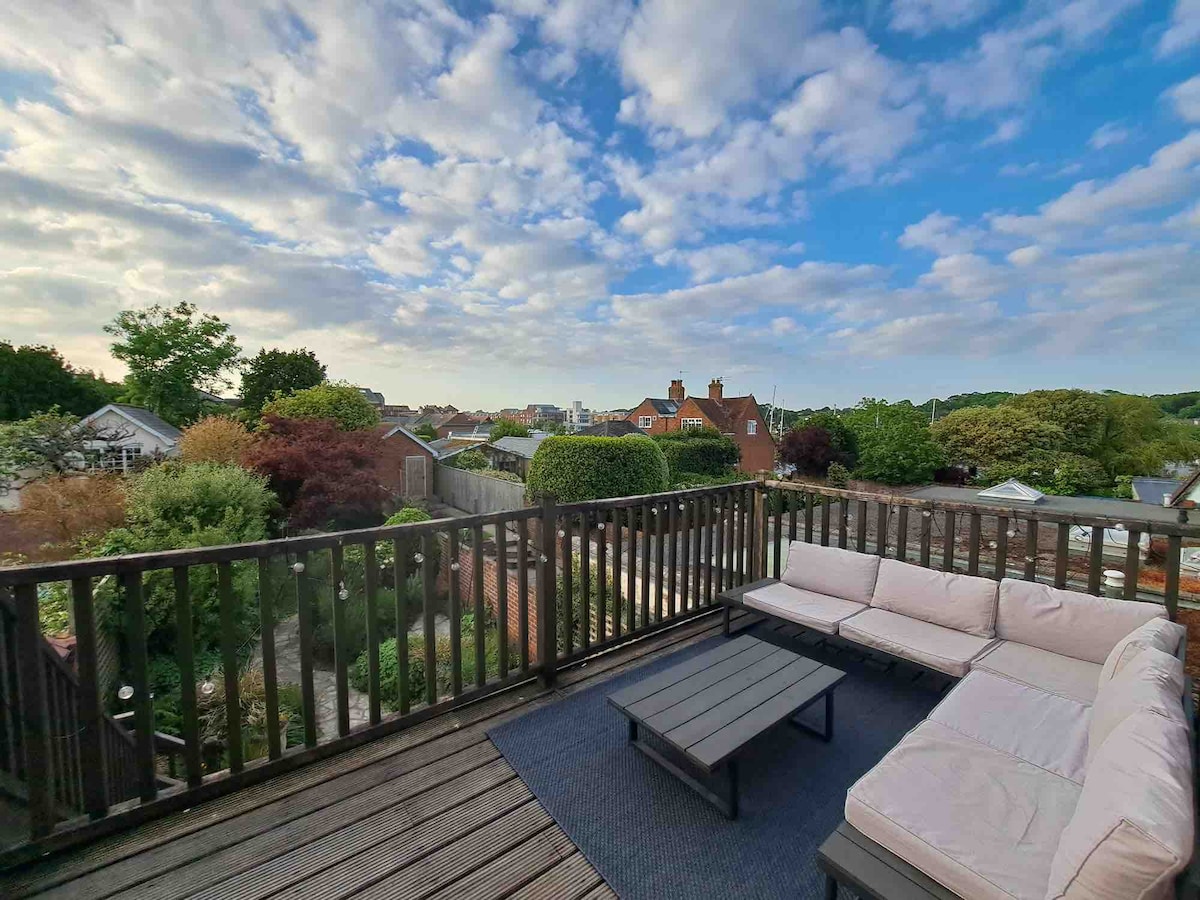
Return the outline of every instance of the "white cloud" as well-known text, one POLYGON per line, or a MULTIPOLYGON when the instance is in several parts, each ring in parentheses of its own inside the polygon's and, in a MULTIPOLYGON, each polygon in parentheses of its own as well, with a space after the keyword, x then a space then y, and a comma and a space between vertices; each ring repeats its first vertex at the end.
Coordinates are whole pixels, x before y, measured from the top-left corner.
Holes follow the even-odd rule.
POLYGON ((994 0, 892 0, 890 26, 892 30, 907 32, 919 36, 924 36, 936 31, 961 28, 971 24, 987 13, 994 5, 994 0))
POLYGON ((1098 127, 1093 133, 1088 142, 1090 147, 1097 150, 1101 150, 1111 146, 1125 142, 1130 136, 1130 131, 1119 123, 1109 122, 1098 127))
POLYGON ((1193 123, 1200 123, 1200 76, 1195 76, 1167 90, 1166 95, 1172 102, 1179 117, 1186 122, 1193 123))
POLYGON ((991 146, 1010 142, 1018 138, 1025 132, 1026 124, 1021 118, 1010 118, 1001 121, 991 135, 982 142, 981 146, 991 146))
POLYGON ((1200 0, 1176 0, 1170 25, 1160 38, 1157 49, 1161 56, 1173 55, 1190 47, 1200 40, 1200 0))
POLYGON ((980 229, 962 226, 958 217, 946 215, 938 211, 930 214, 917 223, 907 225, 897 242, 903 247, 910 249, 918 248, 931 250, 943 256, 965 254, 972 250, 981 236, 980 229))

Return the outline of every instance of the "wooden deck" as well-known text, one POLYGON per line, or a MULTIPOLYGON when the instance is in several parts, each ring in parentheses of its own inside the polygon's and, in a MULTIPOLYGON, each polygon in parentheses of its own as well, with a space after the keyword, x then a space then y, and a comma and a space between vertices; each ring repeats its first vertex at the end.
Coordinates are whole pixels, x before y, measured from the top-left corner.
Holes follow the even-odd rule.
POLYGON ((698 619, 591 659, 561 673, 555 690, 529 684, 437 717, 408 729, 260 784, 0 876, 0 897, 187 899, 254 900, 258 898, 454 898, 458 900, 512 897, 599 900, 616 896, 530 792, 485 734, 500 722, 596 684, 632 666, 720 633, 720 614, 698 619))

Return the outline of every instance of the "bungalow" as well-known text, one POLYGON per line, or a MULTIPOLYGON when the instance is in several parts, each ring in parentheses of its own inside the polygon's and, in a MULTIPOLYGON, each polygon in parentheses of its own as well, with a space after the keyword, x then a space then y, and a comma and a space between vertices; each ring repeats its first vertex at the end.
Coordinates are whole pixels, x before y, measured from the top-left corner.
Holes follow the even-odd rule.
POLYGON ((182 431, 145 408, 123 404, 109 404, 81 420, 80 425, 123 436, 94 449, 99 453, 92 465, 96 469, 126 472, 141 459, 176 455, 182 431))

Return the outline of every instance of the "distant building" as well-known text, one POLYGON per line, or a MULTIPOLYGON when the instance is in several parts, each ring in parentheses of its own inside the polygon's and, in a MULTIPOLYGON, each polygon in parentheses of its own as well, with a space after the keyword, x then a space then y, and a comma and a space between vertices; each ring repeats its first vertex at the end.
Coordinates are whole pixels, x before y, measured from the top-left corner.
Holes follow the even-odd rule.
POLYGON ((494 424, 491 419, 481 420, 472 415, 465 413, 457 413, 443 420, 434 427, 439 439, 458 436, 488 436, 494 424))
POLYGON ((646 398, 629 413, 626 420, 651 435, 691 428, 709 427, 731 437, 740 449, 739 470, 750 473, 773 470, 775 462, 775 443, 753 395, 726 398, 723 394, 723 381, 715 377, 709 384, 708 396, 703 398, 687 396, 682 379, 672 379, 667 398, 646 398))
POLYGON ((516 421, 528 427, 538 421, 563 422, 565 418, 565 411, 552 404, 529 404, 525 409, 517 411, 513 416, 516 421))
POLYGON ((1200 466, 1186 479, 1170 498, 1169 503, 1172 508, 1179 509, 1194 509, 1200 506, 1200 466))
POLYGON ((583 408, 582 401, 576 400, 564 412, 564 424, 568 432, 577 432, 592 425, 592 414, 590 410, 583 408))
POLYGON ((631 411, 628 409, 617 409, 600 412, 592 412, 592 423, 593 425, 609 421, 622 421, 627 419, 631 411))
POLYGON ((598 423, 579 430, 578 435, 585 436, 620 437, 632 434, 645 435, 645 432, 632 423, 626 420, 610 420, 598 423))
POLYGON ((370 403, 378 409, 386 405, 384 395, 369 388, 358 387, 358 390, 370 403))

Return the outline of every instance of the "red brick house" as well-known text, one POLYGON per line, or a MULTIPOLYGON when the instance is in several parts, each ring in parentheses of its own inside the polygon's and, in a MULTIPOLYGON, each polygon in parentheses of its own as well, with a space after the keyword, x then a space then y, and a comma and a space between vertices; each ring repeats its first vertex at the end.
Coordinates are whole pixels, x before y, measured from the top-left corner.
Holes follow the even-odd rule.
POLYGON ((433 466, 438 456, 437 451, 421 438, 403 426, 392 424, 382 424, 379 429, 383 439, 384 465, 384 484, 395 497, 429 499, 432 493, 433 466))
POLYGON ((667 398, 646 398, 631 411, 626 420, 651 435, 693 427, 711 427, 731 437, 738 445, 741 453, 740 470, 750 473, 774 469, 775 445, 753 395, 727 398, 723 396, 723 384, 721 378, 714 378, 709 384, 708 397, 688 397, 681 379, 672 379, 667 398))

